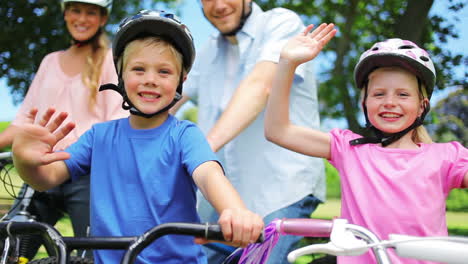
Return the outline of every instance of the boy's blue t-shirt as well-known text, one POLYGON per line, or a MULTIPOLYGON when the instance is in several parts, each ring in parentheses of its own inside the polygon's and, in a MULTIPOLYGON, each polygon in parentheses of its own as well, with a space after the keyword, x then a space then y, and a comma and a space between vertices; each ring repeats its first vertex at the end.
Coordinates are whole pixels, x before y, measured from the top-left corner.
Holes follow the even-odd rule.
MULTIPOLYGON (((78 141, 65 150, 71 154, 71 158, 65 161, 72 179, 91 173, 91 236, 138 236, 157 225, 169 222, 200 222, 196 209, 196 186, 191 176, 194 170, 201 164, 208 161, 218 161, 202 133, 194 124, 188 121, 180 121, 171 115, 160 127, 152 129, 136 130, 131 127, 128 118, 97 124, 80 137, 78 141)), ((157 240, 139 255, 137 263, 206 263, 206 259, 200 246, 193 243, 193 237, 177 235, 166 235, 157 240)), ((124 252, 113 250, 97 250, 95 254, 95 263, 119 263, 124 252)))

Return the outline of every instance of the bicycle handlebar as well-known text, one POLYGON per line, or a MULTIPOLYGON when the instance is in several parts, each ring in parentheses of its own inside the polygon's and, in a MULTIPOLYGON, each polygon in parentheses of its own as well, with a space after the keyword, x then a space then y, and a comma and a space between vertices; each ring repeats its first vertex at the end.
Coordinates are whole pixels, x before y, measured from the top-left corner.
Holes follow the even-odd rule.
MULTIPOLYGON (((122 264, 134 263, 137 255, 150 244, 162 236, 170 234, 182 235, 186 235, 205 238, 209 240, 214 240, 225 241, 219 224, 182 223, 168 223, 162 224, 151 229, 139 236, 119 237, 62 237, 58 231, 53 227, 47 224, 39 222, 18 222, 10 221, 8 222, 0 222, 0 237, 5 238, 16 235, 29 234, 41 234, 45 239, 46 243, 49 243, 55 247, 57 258, 58 256, 58 264, 65 264, 68 260, 68 249, 118 249, 127 250, 121 261, 122 264)), ((262 234, 257 242, 263 242, 265 236, 262 234)))
POLYGON ((12 153, 10 152, 0 152, 0 159, 7 159, 12 157, 12 153))
MULTIPOLYGON (((188 235, 196 237, 202 237, 211 240, 225 241, 220 226, 216 224, 211 224, 207 223, 203 224, 187 223, 166 223, 157 226, 146 232, 140 236, 130 245, 123 258, 120 264, 134 263, 137 255, 145 248, 150 244, 160 237, 169 234, 188 235)), ((256 242, 263 242, 264 238, 263 233, 256 242)))
POLYGON ((468 259, 468 239, 459 237, 421 237, 393 234, 389 235, 389 240, 393 245, 397 254, 402 257, 438 262, 454 264, 459 264, 466 263, 468 259))
POLYGON ((368 251, 369 247, 373 250, 378 263, 391 263, 385 248, 393 247, 398 256, 416 259, 454 264, 458 264, 465 263, 468 258, 468 238, 458 237, 420 237, 392 234, 389 235, 389 240, 381 240, 371 231, 361 226, 350 224, 344 219, 325 220, 317 219, 283 219, 276 223, 277 231, 283 234, 289 234, 302 236, 321 237, 330 237, 330 242, 325 244, 314 244, 290 252, 288 256, 288 261, 292 262, 302 255, 316 253, 324 253, 339 256, 347 256, 360 255, 368 251))

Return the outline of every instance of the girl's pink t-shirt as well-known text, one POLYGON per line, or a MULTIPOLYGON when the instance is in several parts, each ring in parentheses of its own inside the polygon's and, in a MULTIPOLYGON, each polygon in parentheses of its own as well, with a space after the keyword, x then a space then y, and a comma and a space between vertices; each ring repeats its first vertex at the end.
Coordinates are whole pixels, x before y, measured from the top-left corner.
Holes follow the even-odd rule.
MULTIPOLYGON (((81 73, 75 76, 69 76, 64 73, 59 62, 59 56, 64 51, 58 51, 49 54, 43 59, 31 85, 15 119, 11 124, 20 125, 24 123, 29 112, 34 107, 39 109, 36 119, 42 118, 42 114, 50 107, 56 108, 56 115, 61 112, 66 112, 69 114, 64 124, 73 121, 76 125, 75 129, 63 139, 57 143, 54 150, 62 150, 74 142, 87 130, 95 123, 129 116, 128 111, 123 110, 121 106, 123 99, 117 92, 108 90, 97 93, 95 108, 92 111, 88 106, 90 90, 83 82, 81 73)), ((109 50, 102 65, 101 84, 112 83, 117 84, 117 76, 113 62, 111 50, 109 50)))
MULTIPOLYGON (((462 187, 463 179, 468 170, 468 150, 457 142, 443 143, 421 144, 418 149, 406 149, 384 148, 377 144, 366 144, 355 146, 349 144, 350 140, 361 137, 348 130, 335 129, 330 132, 331 138, 331 157, 330 162, 339 172, 341 180, 342 200, 341 217, 347 219, 351 223, 363 226, 374 232, 382 239, 388 239, 388 234, 400 234, 420 236, 442 236, 447 235, 446 213, 446 199, 451 189, 462 187)), ((339 263, 377 263, 372 253, 357 257, 339 257, 339 263)), ((389 250, 393 263, 429 263, 397 257, 392 250, 389 250)))

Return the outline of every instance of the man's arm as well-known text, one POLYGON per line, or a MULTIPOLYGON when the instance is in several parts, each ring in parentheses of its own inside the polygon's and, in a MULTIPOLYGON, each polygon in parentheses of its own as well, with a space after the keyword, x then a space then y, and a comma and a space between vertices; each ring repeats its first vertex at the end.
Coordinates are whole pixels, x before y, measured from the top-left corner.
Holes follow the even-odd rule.
POLYGON ((182 99, 179 100, 169 111, 170 114, 175 115, 182 105, 186 103, 186 102, 190 100, 190 97, 185 94, 184 93, 182 99))
POLYGON ((214 126, 207 135, 207 139, 212 149, 216 152, 238 135, 253 122, 264 109, 272 86, 272 81, 277 69, 277 64, 270 61, 263 61, 256 64, 252 71, 239 85, 224 112, 214 126))

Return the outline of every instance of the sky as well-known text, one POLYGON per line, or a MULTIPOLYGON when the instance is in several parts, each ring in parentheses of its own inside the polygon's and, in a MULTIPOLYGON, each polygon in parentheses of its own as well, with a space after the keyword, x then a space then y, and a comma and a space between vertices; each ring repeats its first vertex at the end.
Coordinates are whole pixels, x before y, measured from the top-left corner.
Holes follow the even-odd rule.
MULTIPOLYGON (((182 7, 179 14, 181 19, 188 27, 193 35, 196 49, 199 49, 207 39, 210 34, 214 32, 214 28, 203 16, 200 5, 197 0, 182 0, 181 2, 182 7)), ((15 116, 18 109, 18 105, 14 105, 7 86, 4 79, 0 79, 0 121, 11 121, 15 116)), ((468 44, 468 28, 458 27, 460 38, 458 40, 449 42, 449 44, 442 48, 449 48, 454 52, 463 53, 466 57, 467 53, 465 46, 468 44)), ((433 14, 442 14, 446 13, 446 1, 434 1, 434 5, 430 12, 433 14)), ((468 22, 468 7, 465 7, 461 14, 458 16, 463 20, 457 23, 460 25, 466 25, 468 22)), ((431 102, 435 102, 444 97, 449 92, 454 90, 452 89, 444 89, 443 93, 435 93, 431 102)), ((466 71, 466 65, 464 68, 460 68, 460 73, 466 71)), ((163 5, 157 5, 156 8, 163 8, 163 5)))

